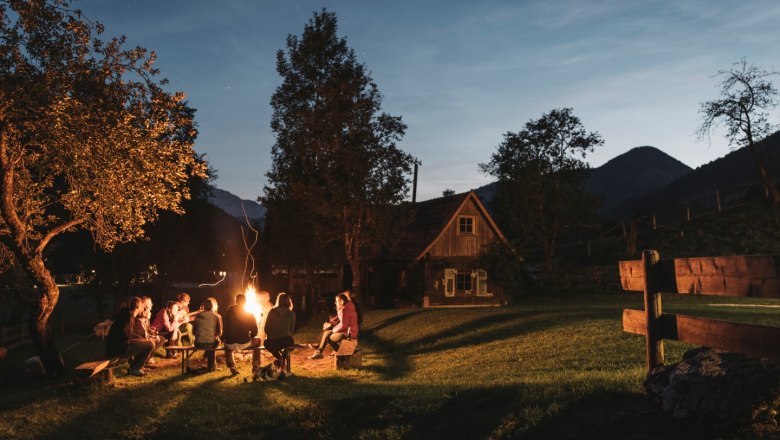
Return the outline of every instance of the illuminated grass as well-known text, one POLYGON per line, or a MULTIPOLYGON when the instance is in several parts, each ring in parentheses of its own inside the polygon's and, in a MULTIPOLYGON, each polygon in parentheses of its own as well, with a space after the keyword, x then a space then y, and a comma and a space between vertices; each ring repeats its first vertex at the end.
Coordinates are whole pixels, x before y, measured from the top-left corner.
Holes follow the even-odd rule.
MULTIPOLYGON (((199 376, 179 376, 178 367, 156 369, 144 378, 127 377, 119 367, 114 387, 77 387, 66 381, 28 382, 15 367, 32 354, 30 346, 13 351, 0 365, 2 393, 0 400, 0 438, 181 438, 282 438, 378 438, 688 438, 711 434, 704 427, 673 422, 649 403, 640 386, 644 377, 644 343, 641 337, 622 333, 621 316, 622 308, 641 308, 641 295, 625 293, 599 296, 533 297, 506 308, 380 310, 368 312, 360 341, 364 351, 364 368, 350 371, 309 371, 294 363, 295 377, 285 381, 248 383, 223 371, 199 376)), ((780 325, 780 316, 771 309, 712 307, 708 304, 734 302, 728 299, 677 296, 664 299, 665 311, 780 325)), ((102 342, 90 339, 65 354, 70 365, 97 357, 102 342)), ((314 341, 318 336, 318 321, 296 333, 298 342, 314 341)), ((742 426, 733 431, 716 433, 719 438, 751 437, 751 426, 742 426)), ((667 343, 667 359, 675 362, 688 347, 679 343, 667 343)), ((66 347, 79 338, 75 334, 59 342, 66 347)))

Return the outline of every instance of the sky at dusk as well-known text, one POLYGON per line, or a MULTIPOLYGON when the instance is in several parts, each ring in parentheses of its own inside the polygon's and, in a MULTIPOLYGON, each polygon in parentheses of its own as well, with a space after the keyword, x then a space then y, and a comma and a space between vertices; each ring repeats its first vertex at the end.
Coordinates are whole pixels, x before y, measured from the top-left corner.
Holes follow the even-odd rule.
POLYGON ((186 92, 201 131, 195 147, 220 175, 215 185, 248 200, 261 195, 274 138, 270 125, 270 98, 281 81, 275 69, 276 51, 284 48, 287 34, 300 34, 313 13, 324 7, 338 15, 339 33, 368 68, 384 97, 383 111, 401 116, 409 129, 399 146, 421 161, 417 200, 437 197, 447 188, 460 192, 488 184, 492 179, 480 173, 477 164, 487 162, 506 131, 518 132, 529 119, 535 119, 554 108, 572 107, 588 131, 599 131, 606 143, 586 159, 594 168, 636 146, 653 145, 694 168, 707 163, 729 152, 720 131, 709 141, 696 141, 700 102, 718 97, 716 73, 743 57, 765 69, 780 68, 776 44, 780 39, 780 1, 484 1, 426 0, 382 2, 371 0, 316 1, 188 0, 125 1, 87 0, 73 3, 85 16, 106 26, 105 36, 126 35, 130 45, 141 45, 158 53, 157 68, 171 81, 169 89, 186 92))

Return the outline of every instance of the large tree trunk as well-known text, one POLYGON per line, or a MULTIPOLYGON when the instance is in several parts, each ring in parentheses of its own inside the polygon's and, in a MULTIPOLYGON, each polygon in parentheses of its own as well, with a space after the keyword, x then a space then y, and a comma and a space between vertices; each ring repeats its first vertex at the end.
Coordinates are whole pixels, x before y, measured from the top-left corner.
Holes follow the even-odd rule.
POLYGON ((49 320, 59 298, 59 289, 50 273, 45 267, 41 257, 36 257, 25 263, 25 269, 37 285, 39 296, 35 305, 30 312, 29 321, 30 334, 47 376, 54 377, 62 375, 65 371, 65 367, 52 337, 49 326, 49 320))

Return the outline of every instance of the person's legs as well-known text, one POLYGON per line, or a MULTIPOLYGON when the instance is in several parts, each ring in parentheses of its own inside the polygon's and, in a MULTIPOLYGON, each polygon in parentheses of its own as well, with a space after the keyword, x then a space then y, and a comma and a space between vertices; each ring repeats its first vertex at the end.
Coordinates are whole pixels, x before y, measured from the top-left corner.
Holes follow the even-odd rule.
MULTIPOLYGON (((255 342, 250 342, 242 344, 225 344, 226 352, 226 365, 230 370, 232 374, 239 374, 235 363, 233 352, 237 350, 244 350, 249 348, 253 346, 255 342)), ((259 350, 253 352, 253 366, 259 365, 259 350), (255 356, 257 359, 257 365, 255 362, 255 356)), ((259 339, 257 339, 257 345, 255 346, 260 346, 259 339)))
POLYGON ((278 367, 282 367, 283 363, 281 350, 294 344, 294 339, 290 336, 284 336, 284 337, 266 340, 265 343, 265 348, 273 355, 276 360, 274 364, 278 367))
POLYGON ((260 350, 258 349, 262 344, 261 338, 253 338, 251 341, 249 346, 253 349, 252 352, 252 363, 253 371, 260 366, 260 350))
POLYGON ((194 345, 193 325, 188 322, 181 325, 178 329, 180 336, 178 339, 180 339, 180 344, 183 344, 183 336, 187 336, 189 345, 194 345))
POLYGON ((130 341, 125 353, 129 357, 130 371, 139 371, 143 365, 148 359, 154 348, 154 341, 135 339, 130 341))
POLYGON ((209 350, 205 352, 205 357, 207 361, 207 368, 212 371, 215 369, 216 365, 215 363, 216 359, 216 352, 210 349, 217 348, 219 342, 205 343, 201 343, 195 342, 195 347, 205 349, 209 350))
POLYGON ((322 336, 321 341, 317 349, 320 353, 321 352, 325 349, 326 345, 328 342, 330 337, 333 333, 333 331, 331 330, 328 330, 324 331, 322 336))
POLYGON ((339 344, 344 338, 345 340, 345 334, 343 333, 333 333, 328 337, 326 342, 333 348, 334 352, 338 351, 340 344, 339 344))

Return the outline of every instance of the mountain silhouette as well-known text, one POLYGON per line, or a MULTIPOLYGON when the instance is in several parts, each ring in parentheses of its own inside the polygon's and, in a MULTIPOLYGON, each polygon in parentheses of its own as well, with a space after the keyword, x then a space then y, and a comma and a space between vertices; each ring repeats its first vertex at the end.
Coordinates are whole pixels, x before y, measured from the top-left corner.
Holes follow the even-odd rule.
MULTIPOLYGON (((643 146, 634 148, 612 159, 601 166, 590 170, 584 186, 590 193, 602 200, 598 213, 604 219, 620 219, 633 213, 634 205, 630 202, 656 190, 663 188, 680 177, 690 172, 691 168, 658 149, 650 146, 643 146)), ((490 210, 496 189, 496 183, 494 182, 474 190, 477 195, 490 210)))
POLYGON ((233 217, 238 219, 242 222, 246 221, 244 212, 251 223, 262 225, 265 215, 266 209, 255 201, 242 199, 235 195, 225 190, 214 187, 212 190, 212 196, 208 199, 211 204, 218 207, 233 217))
MULTIPOLYGON (((754 161, 746 146, 733 151, 722 157, 705 164, 675 180, 664 187, 635 199, 622 202, 612 210, 624 214, 624 218, 638 214, 655 213, 660 221, 679 221, 686 217, 686 207, 693 210, 693 216, 698 211, 713 211, 717 205, 716 190, 724 207, 747 198, 763 197, 763 191, 754 161)), ((755 144, 770 177, 777 181, 780 177, 780 131, 755 144)))
POLYGON ((660 150, 650 146, 643 146, 634 148, 610 160, 601 166, 590 170, 585 186, 590 193, 603 200, 598 212, 602 218, 610 220, 618 220, 631 215, 631 204, 625 201, 639 198, 647 194, 665 187, 676 180, 692 171, 691 168, 660 150))

